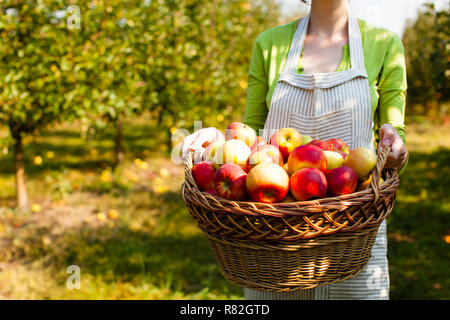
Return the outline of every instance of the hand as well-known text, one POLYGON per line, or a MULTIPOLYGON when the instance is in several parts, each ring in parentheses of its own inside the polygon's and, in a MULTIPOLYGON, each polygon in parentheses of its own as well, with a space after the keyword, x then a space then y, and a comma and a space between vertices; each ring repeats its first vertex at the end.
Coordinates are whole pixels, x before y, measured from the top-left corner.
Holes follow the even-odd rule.
POLYGON ((208 145, 216 141, 225 141, 224 135, 217 129, 213 127, 208 128, 204 128, 196 131, 192 134, 184 138, 181 148, 181 158, 185 160, 185 158, 189 152, 194 151, 193 159, 195 164, 205 159, 206 156, 205 149, 208 145))
POLYGON ((380 141, 378 147, 378 154, 380 154, 383 146, 390 146, 391 150, 387 158, 385 166, 387 168, 394 168, 399 169, 403 168, 406 163, 408 156, 408 152, 404 143, 402 139, 394 127, 390 124, 385 124, 379 129, 380 141))

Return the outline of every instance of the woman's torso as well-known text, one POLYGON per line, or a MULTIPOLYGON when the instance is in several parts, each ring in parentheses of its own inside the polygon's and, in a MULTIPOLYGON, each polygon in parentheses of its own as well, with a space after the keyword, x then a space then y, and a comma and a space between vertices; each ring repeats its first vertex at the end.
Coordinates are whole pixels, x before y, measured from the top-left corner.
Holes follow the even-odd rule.
MULTIPOLYGON (((382 70, 386 54, 393 55, 388 51, 393 49, 392 41, 399 41, 398 37, 394 33, 384 29, 375 27, 362 20, 359 20, 365 65, 368 77, 370 89, 372 112, 375 120, 375 112, 379 103, 379 94, 378 90, 382 70)), ((277 83, 279 75, 282 70, 297 26, 298 19, 287 24, 271 28, 260 34, 258 40, 265 55, 265 65, 268 84, 268 89, 266 97, 266 102, 267 108, 269 108, 274 89, 277 83)), ((350 68, 349 44, 343 46, 342 58, 336 71, 342 71, 350 68)), ((406 87, 406 79, 403 79, 403 75, 398 75, 402 78, 396 79, 396 83, 406 87)), ((301 59, 297 69, 297 73, 304 73, 301 59)), ((403 51, 398 53, 403 55, 403 51)))

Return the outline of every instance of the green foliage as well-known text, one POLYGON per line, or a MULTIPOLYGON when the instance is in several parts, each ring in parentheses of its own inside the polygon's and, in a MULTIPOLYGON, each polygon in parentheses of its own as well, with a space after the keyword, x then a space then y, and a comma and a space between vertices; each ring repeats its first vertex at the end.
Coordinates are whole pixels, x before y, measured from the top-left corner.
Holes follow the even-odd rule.
POLYGON ((73 75, 73 57, 72 46, 68 43, 70 31, 66 27, 65 22, 54 17, 54 12, 63 9, 63 4, 59 1, 40 1, 36 2, 24 1, 2 1, 0 7, 0 121, 7 124, 14 133, 32 132, 37 128, 44 126, 56 120, 63 120, 65 115, 74 115, 73 99, 77 92, 76 79, 73 75))
POLYGON ((449 77, 450 79, 450 60, 448 59, 450 52, 450 14, 448 10, 444 10, 438 11, 433 4, 427 4, 424 10, 419 13, 417 20, 408 23, 405 29, 403 40, 405 47, 406 58, 408 77, 408 99, 409 105, 413 107, 415 112, 419 112, 431 115, 438 115, 449 111, 443 109, 445 104, 448 103, 450 96, 449 77))

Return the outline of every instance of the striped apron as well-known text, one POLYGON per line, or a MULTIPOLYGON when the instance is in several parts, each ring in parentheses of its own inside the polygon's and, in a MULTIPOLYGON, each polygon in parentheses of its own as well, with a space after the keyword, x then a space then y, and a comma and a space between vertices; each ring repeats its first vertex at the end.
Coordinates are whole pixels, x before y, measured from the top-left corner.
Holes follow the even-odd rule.
MULTIPOLYGON (((279 77, 271 102, 263 133, 264 138, 268 139, 280 128, 293 127, 303 134, 309 135, 314 139, 324 139, 339 138, 345 141, 351 149, 359 147, 366 147, 371 149, 375 152, 373 132, 373 124, 369 83, 367 73, 365 68, 361 37, 357 19, 349 13, 348 27, 351 68, 344 71, 313 74, 300 74, 296 72, 308 26, 309 15, 301 20, 294 36, 283 71, 279 77)), ((333 284, 311 289, 282 293, 265 292, 244 288, 245 299, 291 299, 298 300, 321 299, 389 299, 389 282, 387 250, 386 224, 384 220, 379 229, 368 266, 356 277, 333 284)))

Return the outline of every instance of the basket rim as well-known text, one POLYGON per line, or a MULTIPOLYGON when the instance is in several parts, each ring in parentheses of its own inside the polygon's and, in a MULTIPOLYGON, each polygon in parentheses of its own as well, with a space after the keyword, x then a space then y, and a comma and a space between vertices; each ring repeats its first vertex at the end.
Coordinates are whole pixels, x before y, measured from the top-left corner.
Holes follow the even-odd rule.
POLYGON ((345 195, 285 203, 281 202, 275 203, 265 203, 246 200, 242 201, 229 200, 218 196, 214 196, 204 191, 200 191, 195 182, 192 173, 192 168, 193 164, 192 153, 188 154, 184 162, 185 176, 185 180, 182 185, 182 195, 185 201, 194 201, 196 205, 203 207, 204 209, 257 216, 269 216, 282 217, 299 215, 304 216, 310 214, 333 210, 344 210, 354 206, 362 206, 375 203, 379 200, 389 196, 397 190, 399 185, 399 178, 397 170, 384 168, 387 156, 390 151, 390 147, 385 147, 378 157, 371 181, 367 189, 345 195), (377 183, 382 174, 384 174, 385 179, 382 184, 377 183))

